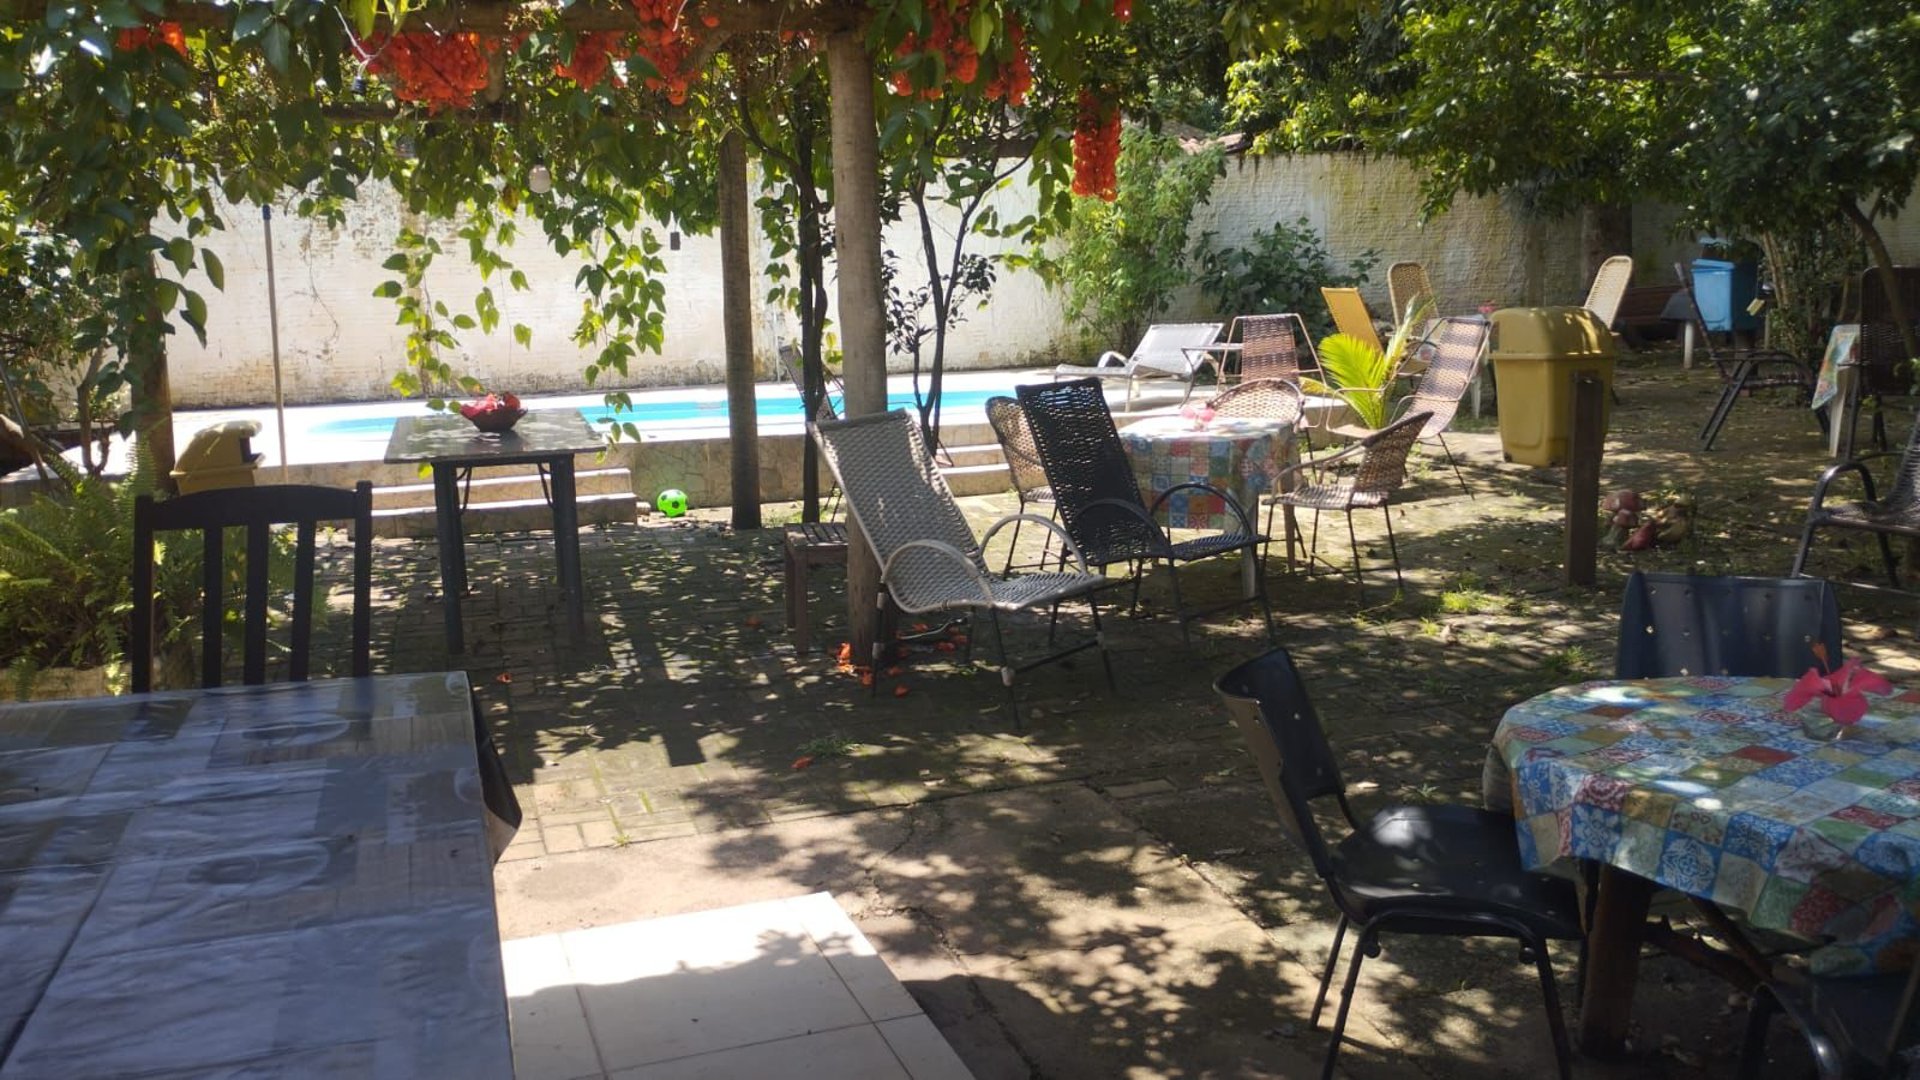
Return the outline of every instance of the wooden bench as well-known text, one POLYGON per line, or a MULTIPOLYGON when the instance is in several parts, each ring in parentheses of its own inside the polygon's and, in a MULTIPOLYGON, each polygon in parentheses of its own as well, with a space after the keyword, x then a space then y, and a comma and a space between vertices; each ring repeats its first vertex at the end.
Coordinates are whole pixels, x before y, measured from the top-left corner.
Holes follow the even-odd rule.
POLYGON ((1662 284, 1627 288, 1611 327, 1630 345, 1641 346, 1651 339, 1662 339, 1672 336, 1680 325, 1662 315, 1668 303, 1679 290, 1678 284, 1662 284))
POLYGON ((786 526, 783 534, 787 627, 795 632, 796 648, 802 654, 808 652, 810 644, 808 598, 809 573, 816 566, 846 565, 848 554, 847 524, 839 522, 808 522, 786 526))

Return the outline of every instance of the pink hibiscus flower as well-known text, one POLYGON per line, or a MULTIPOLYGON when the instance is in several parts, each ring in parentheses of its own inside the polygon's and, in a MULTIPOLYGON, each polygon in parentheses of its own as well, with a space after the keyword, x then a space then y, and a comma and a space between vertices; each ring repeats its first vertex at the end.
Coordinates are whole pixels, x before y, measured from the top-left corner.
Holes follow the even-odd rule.
POLYGON ((1867 694, 1886 695, 1892 691, 1892 684, 1885 678, 1864 668, 1858 660, 1847 660, 1836 670, 1821 671, 1829 665, 1823 644, 1815 643, 1812 648, 1821 666, 1807 670, 1785 695, 1783 705, 1788 712, 1795 712, 1817 697, 1825 714, 1836 724, 1849 725, 1857 723, 1868 711, 1867 694))

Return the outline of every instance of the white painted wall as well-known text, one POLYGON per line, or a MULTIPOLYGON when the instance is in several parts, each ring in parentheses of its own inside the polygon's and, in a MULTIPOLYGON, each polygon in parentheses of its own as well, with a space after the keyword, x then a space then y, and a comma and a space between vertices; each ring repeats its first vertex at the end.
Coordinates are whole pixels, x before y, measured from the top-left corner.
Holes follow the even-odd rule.
MULTIPOLYGON (((1527 302, 1529 229, 1540 256, 1541 303, 1577 303, 1585 291, 1577 220, 1524 221, 1498 200, 1461 198, 1447 214, 1422 225, 1418 176, 1398 161, 1330 154, 1233 160, 1194 222, 1193 235, 1211 229, 1223 245, 1237 246, 1276 221, 1308 217, 1341 265, 1370 247, 1382 257, 1365 292, 1376 313, 1386 315, 1385 266, 1402 258, 1424 262, 1446 311, 1527 302)), ((370 296, 375 285, 395 275, 380 269, 401 226, 401 205, 391 192, 369 186, 338 231, 276 211, 274 227, 286 400, 293 404, 394 397, 389 380, 403 364, 404 337, 391 302, 370 296)), ((263 234, 257 207, 229 211, 227 230, 210 241, 226 265, 226 293, 209 293, 208 344, 182 334, 171 343, 173 396, 182 408, 270 403, 273 394, 263 234)), ((584 299, 573 284, 579 262, 554 254, 536 227, 528 227, 507 257, 528 275, 531 291, 515 294, 502 280, 493 287, 504 317, 496 335, 463 334, 453 362, 491 386, 520 392, 581 391, 587 353, 569 341, 584 299), (517 321, 534 328, 532 350, 515 346, 508 328, 517 321)), ((684 236, 679 251, 664 250, 667 328, 663 351, 636 359, 623 386, 719 384, 723 370, 718 238, 684 236)), ((1059 298, 1026 271, 1004 271, 986 309, 970 311, 948 346, 953 370, 1085 359, 1062 320, 1059 298)), ((1685 237, 1673 237, 1657 207, 1636 214, 1637 281, 1665 282, 1671 261, 1697 250, 1685 237)), ((469 306, 481 283, 445 224, 433 230, 447 248, 426 281, 429 293, 458 310, 469 306)), ((756 343, 766 378, 774 378, 773 349, 798 337, 789 314, 762 301, 756 343)), ((1920 212, 1882 225, 1897 260, 1920 262, 1920 212)), ((884 237, 917 281, 918 227, 902 224, 884 237)), ((1018 179, 995 197, 1003 221, 1031 212, 1034 193, 1018 179)), ((1175 298, 1173 317, 1210 314, 1196 290, 1175 298)), ((755 233, 753 264, 765 263, 765 244, 755 233)), ((996 242, 975 237, 971 250, 989 251, 996 242)), ((753 295, 764 298, 768 282, 756 278, 753 295)))

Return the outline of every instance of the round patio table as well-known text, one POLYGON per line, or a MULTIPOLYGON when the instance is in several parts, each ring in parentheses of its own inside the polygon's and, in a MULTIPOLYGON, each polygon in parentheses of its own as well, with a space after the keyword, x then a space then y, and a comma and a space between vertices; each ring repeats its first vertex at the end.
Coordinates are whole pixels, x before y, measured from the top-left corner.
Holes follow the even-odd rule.
MULTIPOLYGON (((1231 495, 1247 513, 1254 530, 1258 530, 1259 497, 1273 489, 1290 490, 1290 475, 1282 471, 1294 454, 1294 429, 1283 424, 1253 419, 1216 417, 1202 424, 1182 415, 1162 415, 1136 421, 1118 430, 1144 497, 1149 504, 1182 483, 1203 483, 1231 495)), ((1165 506, 1165 528, 1224 531, 1239 528, 1239 522, 1222 497, 1191 489, 1175 493, 1165 506)), ((1243 580, 1249 596, 1255 594, 1257 569, 1251 549, 1243 557, 1243 580)), ((1286 524, 1288 552, 1291 558, 1294 532, 1290 515, 1286 524)))
POLYGON ((1557 689, 1512 707, 1495 731, 1494 749, 1509 770, 1520 852, 1527 867, 1543 867, 1561 858, 1588 859, 1600 866, 1579 1032, 1582 1047, 1597 1057, 1619 1052, 1626 1033, 1648 905, 1656 886, 1666 886, 1745 913, 1753 925, 1825 940, 1810 962, 1821 973, 1871 972, 1910 964, 1920 941, 1920 689, 1901 688, 1872 701, 1869 715, 1837 741, 1811 740, 1782 702, 1791 679, 1685 677, 1637 681, 1599 681, 1557 689))

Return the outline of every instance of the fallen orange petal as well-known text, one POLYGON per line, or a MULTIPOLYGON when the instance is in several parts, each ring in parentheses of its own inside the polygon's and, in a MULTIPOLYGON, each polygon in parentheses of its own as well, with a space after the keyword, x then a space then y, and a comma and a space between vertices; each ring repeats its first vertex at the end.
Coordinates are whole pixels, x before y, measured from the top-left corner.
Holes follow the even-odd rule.
POLYGON ((763 624, 763 620, 757 615, 747 616, 743 623, 747 628, 754 629, 759 629, 763 624))
POLYGON ((943 652, 955 652, 957 647, 952 641, 942 641, 935 644, 936 650, 943 652))
POLYGON ((887 669, 886 674, 890 677, 898 677, 903 671, 902 667, 896 665, 887 669))
POLYGON ((797 770, 805 769, 811 765, 814 758, 810 755, 804 755, 794 760, 792 764, 792 769, 797 770))
POLYGON ((874 684, 874 675, 870 672, 863 672, 860 676, 860 685, 863 687, 872 687, 874 684))
POLYGON ((506 671, 502 671, 495 676, 495 682, 502 684, 511 684, 513 680, 511 673, 506 671))
POLYGON ((897 684, 894 689, 893 693, 896 698, 904 697, 909 694, 909 687, 904 684, 897 684))
POLYGON ((851 662, 852 654, 852 650, 851 643, 842 643, 838 652, 837 657, 838 662, 842 664, 847 664, 851 662))

